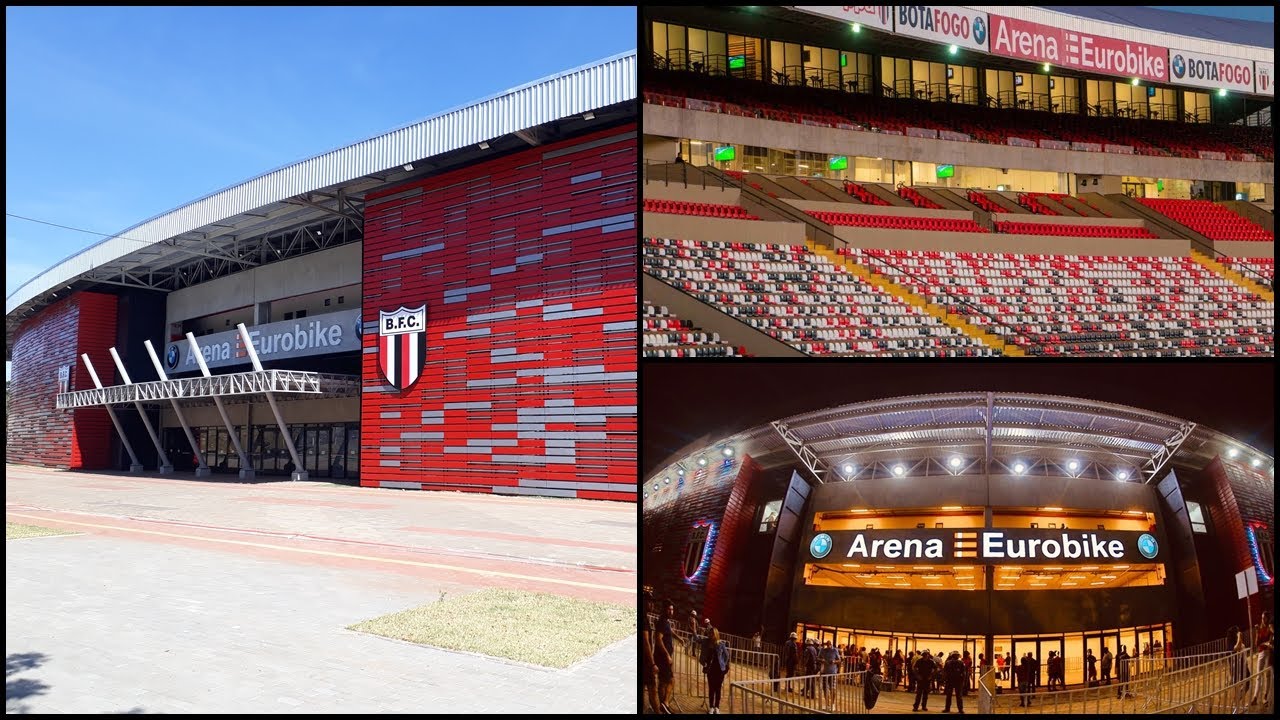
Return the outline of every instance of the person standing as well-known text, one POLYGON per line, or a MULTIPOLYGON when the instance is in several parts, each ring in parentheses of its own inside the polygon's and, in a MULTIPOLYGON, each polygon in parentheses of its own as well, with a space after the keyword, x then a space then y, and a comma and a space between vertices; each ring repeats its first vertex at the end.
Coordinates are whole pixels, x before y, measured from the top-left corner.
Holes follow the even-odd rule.
POLYGON ((892 680, 892 686, 896 688, 902 680, 903 669, 905 661, 900 649, 897 649, 891 663, 893 671, 892 680))
POLYGON ((933 693, 941 693, 943 687, 942 680, 943 678, 941 670, 944 664, 944 654, 941 650, 936 656, 935 661, 935 665, 937 669, 934 674, 933 687, 933 693))
POLYGON ((1113 658, 1108 647, 1104 646, 1102 650, 1101 663, 1101 676, 1102 680, 1107 686, 1111 686, 1111 675, 1113 658))
POLYGON ((937 666, 927 648, 916 662, 915 666, 917 689, 913 705, 913 711, 927 711, 927 699, 937 666))
POLYGON ((792 632, 783 647, 782 652, 782 669, 787 679, 787 683, 786 688, 788 693, 793 693, 792 680, 796 675, 796 671, 799 664, 800 656, 800 650, 797 640, 797 634, 792 632))
POLYGON ((730 660, 727 643, 721 639, 718 630, 711 626, 708 633, 708 646, 712 649, 704 670, 707 676, 709 714, 719 714, 719 708, 723 683, 728 672, 730 660))
POLYGON ((914 694, 916 683, 916 675, 914 669, 914 663, 919 658, 915 650, 911 650, 906 657, 904 665, 904 671, 906 675, 907 691, 914 694))
POLYGON ((803 662, 804 666, 803 670, 804 676, 804 697, 812 699, 816 698, 816 686, 814 677, 817 673, 818 661, 818 655, 815 642, 806 636, 803 662))
POLYGON ((658 690, 659 700, 658 711, 663 714, 673 714, 668 706, 673 680, 674 634, 672 626, 675 610, 673 603, 667 602, 663 616, 659 620, 657 642, 654 647, 655 653, 655 661, 658 671, 658 690))
POLYGON ((1014 689, 1014 682, 1012 678, 1014 674, 1014 661, 1010 651, 1005 653, 1004 660, 1005 671, 1004 680, 1010 680, 1011 684, 1011 689, 1014 689))
POLYGON ((1038 665, 1029 650, 1022 659, 1017 671, 1020 694, 1021 692, 1020 706, 1030 707, 1032 701, 1032 693, 1034 689, 1035 676, 1038 665))
POLYGON ((658 667, 655 659, 653 626, 648 616, 648 611, 652 609, 653 599, 650 590, 645 590, 643 595, 644 599, 644 608, 641 613, 640 618, 641 650, 641 675, 643 695, 647 701, 651 712, 659 712, 660 705, 658 699, 657 690, 658 667))
POLYGON ((963 691, 966 696, 971 692, 971 684, 973 661, 969 651, 965 649, 962 656, 962 662, 965 668, 965 672, 963 686, 963 691))
POLYGON ((995 658, 996 662, 996 668, 997 672, 996 675, 997 679, 1004 679, 1005 665, 1005 660, 1004 656, 997 654, 995 658))
POLYGON ((945 704, 944 713, 950 713, 952 696, 955 696, 958 712, 964 714, 963 699, 967 669, 958 652, 953 650, 943 666, 943 671, 945 690, 945 704))
POLYGON ((834 712, 836 692, 835 679, 838 672, 840 660, 840 653, 832 644, 830 640, 826 640, 820 655, 823 700, 828 706, 828 712, 834 712))
POLYGON ((1131 696, 1128 692, 1126 683, 1130 680, 1130 658, 1125 645, 1120 645, 1116 658, 1117 682, 1117 699, 1131 696))
POLYGON ((696 610, 691 610, 688 617, 689 635, 687 650, 691 656, 697 657, 701 648, 701 644, 700 627, 696 610))

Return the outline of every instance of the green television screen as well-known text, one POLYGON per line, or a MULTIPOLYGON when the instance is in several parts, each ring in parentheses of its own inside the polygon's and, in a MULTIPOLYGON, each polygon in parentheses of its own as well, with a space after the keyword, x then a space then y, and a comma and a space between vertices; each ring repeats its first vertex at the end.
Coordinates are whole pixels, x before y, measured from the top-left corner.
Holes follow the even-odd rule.
POLYGON ((735 159, 736 155, 735 147, 732 146, 715 147, 713 153, 714 160, 718 162, 723 161, 731 161, 735 159))
POLYGON ((730 56, 728 59, 728 65, 729 69, 744 69, 746 65, 746 60, 745 55, 740 55, 738 56, 730 56))
POLYGON ((843 170, 848 168, 848 160, 846 156, 834 156, 829 159, 829 170, 843 170))
POLYGON ((954 166, 949 164, 947 165, 937 165, 936 177, 940 179, 945 178, 950 178, 954 176, 954 166))

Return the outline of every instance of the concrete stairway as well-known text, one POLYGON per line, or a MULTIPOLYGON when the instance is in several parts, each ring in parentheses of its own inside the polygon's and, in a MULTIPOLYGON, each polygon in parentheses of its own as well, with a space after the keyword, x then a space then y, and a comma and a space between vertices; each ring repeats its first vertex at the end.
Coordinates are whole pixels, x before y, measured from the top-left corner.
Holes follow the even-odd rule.
POLYGON ((1267 302, 1274 302, 1274 294, 1272 290, 1234 270, 1225 266, 1201 252, 1193 249, 1190 256, 1196 263, 1217 274, 1230 280, 1237 285, 1262 298, 1267 302))
POLYGON ((1026 354, 1017 346, 1005 343, 1001 338, 969 323, 960 316, 949 314, 945 309, 933 304, 862 265, 819 245, 808 242, 809 249, 836 264, 843 267, 880 290, 901 299, 928 314, 938 318, 947 325, 957 329, 987 346, 999 350, 1002 355, 1017 357, 1022 357, 1026 354))

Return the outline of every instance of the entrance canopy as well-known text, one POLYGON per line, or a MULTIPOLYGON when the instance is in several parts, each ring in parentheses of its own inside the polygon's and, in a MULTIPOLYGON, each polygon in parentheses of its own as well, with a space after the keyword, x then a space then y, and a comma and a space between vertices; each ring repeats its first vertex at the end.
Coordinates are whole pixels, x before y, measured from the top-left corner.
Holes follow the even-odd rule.
POLYGON ((360 392, 360 379, 355 376, 273 369, 211 376, 164 380, 105 387, 57 394, 56 409, 70 409, 128 403, 157 403, 163 401, 182 400, 185 406, 209 405, 217 398, 233 403, 253 402, 256 396, 272 393, 283 399, 357 397, 360 392))

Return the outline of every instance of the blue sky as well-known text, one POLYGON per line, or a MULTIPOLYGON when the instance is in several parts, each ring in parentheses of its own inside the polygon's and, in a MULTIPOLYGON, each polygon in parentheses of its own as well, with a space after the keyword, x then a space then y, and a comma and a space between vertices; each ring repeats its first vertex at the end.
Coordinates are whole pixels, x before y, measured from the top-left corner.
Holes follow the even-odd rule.
POLYGON ((1274 22, 1274 8, 1269 6, 1149 6, 1157 9, 1222 17, 1267 22, 1274 22))
MULTIPOLYGON (((533 80, 636 48, 635 9, 619 7, 515 8, 6 8, 6 212, 110 234, 208 193, 278 167, 385 131, 533 80)), ((61 259, 102 238, 6 217, 6 294, 61 259)))

